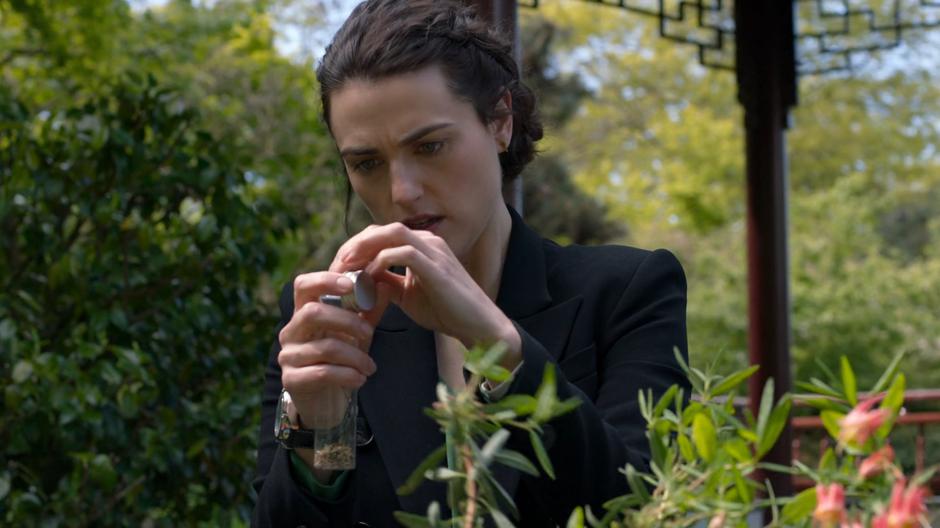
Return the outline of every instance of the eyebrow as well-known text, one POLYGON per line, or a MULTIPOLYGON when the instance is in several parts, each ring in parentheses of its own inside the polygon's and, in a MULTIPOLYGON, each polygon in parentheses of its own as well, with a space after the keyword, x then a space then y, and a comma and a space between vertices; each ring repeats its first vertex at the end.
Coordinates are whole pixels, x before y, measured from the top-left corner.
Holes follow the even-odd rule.
MULTIPOLYGON (((399 145, 405 145, 437 130, 454 125, 450 122, 441 122, 422 127, 409 133, 399 140, 399 145)), ((349 147, 341 150, 340 155, 344 158, 348 156, 359 156, 372 155, 378 152, 376 148, 370 147, 349 147)))

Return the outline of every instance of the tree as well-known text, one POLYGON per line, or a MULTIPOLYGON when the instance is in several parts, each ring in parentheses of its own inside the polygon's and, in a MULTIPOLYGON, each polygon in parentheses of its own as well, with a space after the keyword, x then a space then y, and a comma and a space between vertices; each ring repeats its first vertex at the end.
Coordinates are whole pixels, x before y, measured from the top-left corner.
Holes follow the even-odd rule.
MULTIPOLYGON (((872 384, 895 351, 909 351, 921 365, 936 365, 940 343, 935 339, 940 309, 936 254, 938 211, 934 197, 940 172, 936 151, 940 146, 940 90, 935 66, 913 63, 907 68, 890 68, 877 58, 852 76, 804 78, 789 137, 793 355, 797 377, 806 379, 816 368, 817 359, 834 368, 843 353, 855 359, 861 383, 872 384)), ((660 38, 652 20, 616 8, 573 2, 546 4, 534 12, 522 11, 529 18, 545 17, 568 30, 551 53, 558 72, 576 73, 590 90, 567 124, 550 137, 545 150, 556 153, 573 172, 578 185, 608 206, 611 219, 631 226, 626 241, 641 246, 667 246, 679 253, 689 277, 689 336, 695 362, 719 361, 725 372, 746 363, 746 266, 742 121, 732 74, 699 68, 690 48, 660 38)), ((910 376, 914 386, 938 383, 937 369, 923 368, 910 376)))

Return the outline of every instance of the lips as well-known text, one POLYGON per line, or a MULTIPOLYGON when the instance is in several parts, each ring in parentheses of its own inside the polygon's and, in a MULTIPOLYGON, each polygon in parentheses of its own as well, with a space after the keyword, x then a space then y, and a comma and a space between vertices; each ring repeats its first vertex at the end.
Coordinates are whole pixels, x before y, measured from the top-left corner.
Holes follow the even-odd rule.
POLYGON ((412 230, 430 230, 440 222, 445 217, 437 215, 415 215, 402 221, 402 223, 412 230))

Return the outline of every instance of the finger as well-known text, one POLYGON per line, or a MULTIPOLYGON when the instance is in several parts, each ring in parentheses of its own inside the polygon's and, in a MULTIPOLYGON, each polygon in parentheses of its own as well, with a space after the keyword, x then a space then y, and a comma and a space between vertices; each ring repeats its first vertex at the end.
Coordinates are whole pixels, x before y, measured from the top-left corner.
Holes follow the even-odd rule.
POLYGON ((325 272, 316 272, 298 275, 294 280, 293 294, 294 298, 294 314, 307 303, 318 300, 321 295, 325 294, 342 295, 352 291, 353 285, 350 279, 338 273, 327 271, 325 272))
POLYGON ((366 381, 366 376, 356 369, 345 366, 328 364, 318 364, 299 368, 289 368, 282 371, 282 386, 290 392, 293 397, 298 398, 305 394, 316 393, 326 387, 340 387, 354 389, 361 387, 366 381))
POLYGON ((414 231, 400 223, 396 222, 361 232, 350 239, 340 248, 334 260, 334 264, 330 266, 331 271, 344 271, 362 268, 371 262, 379 252, 386 248, 403 246, 411 246, 427 254, 431 249, 424 237, 420 235, 421 231, 414 231))
POLYGON ((427 254, 411 245, 404 245, 396 247, 385 248, 378 252, 369 264, 365 271, 374 277, 381 271, 385 271, 392 266, 403 266, 422 280, 433 282, 434 278, 439 274, 439 269, 427 254))
POLYGON ((279 341, 282 347, 290 343, 300 343, 323 337, 328 334, 339 333, 351 336, 361 343, 370 342, 374 327, 351 311, 319 302, 308 302, 299 310, 295 314, 279 334, 279 341))
POLYGON ((282 349, 278 355, 278 363, 283 368, 300 368, 320 364, 330 364, 354 368, 367 377, 376 371, 376 365, 370 356, 358 348, 347 343, 340 339, 330 337, 311 342, 292 344, 282 349))

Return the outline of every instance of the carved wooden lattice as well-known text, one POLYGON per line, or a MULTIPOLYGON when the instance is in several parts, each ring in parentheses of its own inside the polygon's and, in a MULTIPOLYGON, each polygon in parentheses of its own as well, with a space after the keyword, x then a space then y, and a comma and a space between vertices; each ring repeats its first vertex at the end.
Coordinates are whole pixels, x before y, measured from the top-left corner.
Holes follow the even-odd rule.
MULTIPOLYGON (((940 27, 940 0, 794 0, 794 12, 797 30, 795 36, 798 74, 814 74, 852 70, 858 56, 899 46, 908 32, 940 27)), ((657 19, 660 36, 697 47, 699 62, 705 66, 733 71, 735 67, 735 48, 734 0, 583 0, 587 2, 619 8, 657 19)), ((519 0, 522 7, 537 8, 541 0, 519 0)))

